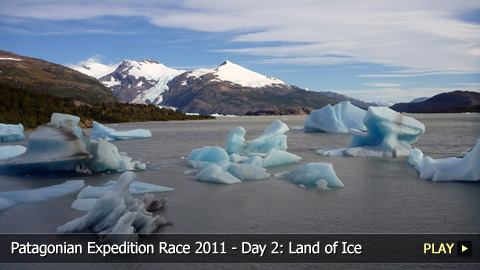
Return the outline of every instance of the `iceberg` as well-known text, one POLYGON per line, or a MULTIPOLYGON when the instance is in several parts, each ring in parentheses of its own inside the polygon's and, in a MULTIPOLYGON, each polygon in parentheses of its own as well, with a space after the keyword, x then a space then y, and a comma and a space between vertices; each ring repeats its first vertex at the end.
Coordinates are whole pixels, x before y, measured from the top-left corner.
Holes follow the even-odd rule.
POLYGON ((209 182, 216 183, 226 184, 230 184, 241 183, 240 179, 239 179, 228 172, 226 172, 223 168, 216 164, 210 164, 205 168, 198 173, 195 177, 196 180, 209 182))
POLYGON ((289 152, 276 149, 272 149, 263 160, 263 167, 267 168, 297 163, 302 159, 298 156, 289 152))
POLYGON ((108 141, 117 140, 139 139, 152 137, 151 131, 143 129, 138 129, 126 131, 116 131, 115 129, 107 127, 95 121, 93 123, 93 131, 89 139, 99 140, 97 139, 101 138, 108 141))
POLYGON ((80 189, 84 186, 84 180, 70 180, 61 184, 30 190, 16 191, 0 192, 0 211, 11 207, 17 205, 29 203, 34 203, 44 201, 65 195, 76 191, 80 189))
POLYGON ((15 141, 25 140, 24 132, 24 128, 22 124, 15 125, 9 124, 4 124, 0 123, 0 142, 15 141))
POLYGON ((423 158, 423 153, 417 148, 413 149, 409 157, 408 161, 410 165, 414 166, 419 173, 419 177, 422 179, 429 179, 433 181, 480 181, 480 138, 473 149, 463 158, 452 157, 441 159, 433 159, 427 156, 423 158))
POLYGON ((189 166, 196 168, 203 168, 213 163, 216 163, 220 161, 230 161, 230 158, 227 152, 222 148, 218 146, 205 146, 205 147, 192 150, 190 154, 188 155, 187 159, 189 166))
POLYGON ((326 189, 325 182, 327 182, 327 187, 344 187, 344 185, 340 179, 339 179, 334 170, 332 164, 328 163, 309 163, 291 171, 282 172, 275 175, 278 178, 289 180, 291 182, 298 185, 314 186, 320 189, 326 189))
POLYGON ((144 203, 134 199, 130 194, 129 189, 129 185, 135 180, 135 174, 132 172, 125 172, 119 177, 118 182, 101 195, 91 209, 83 216, 73 220, 57 228, 57 233, 81 233, 86 232, 97 233, 100 242, 115 243, 123 243, 126 238, 131 241, 137 241, 139 233, 147 235, 155 231, 159 226, 168 224, 167 220, 163 217, 155 216, 150 212, 147 211, 144 203))
POLYGON ((329 104, 321 109, 312 111, 310 115, 306 119, 304 123, 304 132, 318 132, 341 133, 348 133, 350 128, 366 131, 367 129, 362 121, 367 113, 366 111, 355 106, 349 101, 345 101, 332 106, 329 104))
POLYGON ((349 146, 344 148, 333 148, 321 149, 317 151, 320 155, 327 156, 356 156, 369 157, 374 156, 379 157, 388 156, 392 157, 403 156, 409 156, 411 149, 411 143, 417 142, 418 137, 424 133, 425 127, 422 123, 413 118, 402 115, 386 107, 369 107, 363 122, 367 129, 367 133, 356 129, 350 129, 350 133, 354 136, 349 146))
POLYGON ((232 130, 229 134, 226 141, 226 152, 229 154, 237 154, 245 156, 260 154, 265 154, 269 152, 273 149, 286 150, 287 148, 287 136, 284 134, 289 130, 288 126, 279 120, 276 120, 266 128, 266 130, 258 137, 251 141, 246 141, 244 137, 246 133, 245 129, 241 127, 238 127, 232 130))
MULTIPOLYGON (((150 193, 154 193, 170 191, 174 190, 173 188, 157 185, 138 181, 134 181, 129 185, 129 190, 130 194, 134 195, 150 193)), ((110 181, 101 186, 88 186, 82 189, 80 193, 76 197, 80 199, 95 198, 99 197, 108 190, 108 188, 117 184, 117 181, 110 181)))
POLYGON ((9 158, 17 156, 26 152, 26 147, 19 145, 17 145, 13 146, 8 145, 6 146, 0 146, 0 160, 9 158))
POLYGON ((265 168, 256 165, 250 164, 238 164, 232 163, 228 169, 228 172, 237 178, 241 180, 262 180, 267 179, 271 176, 270 175, 266 170, 265 168))
POLYGON ((97 141, 89 139, 78 125, 80 118, 72 115, 53 113, 50 122, 45 126, 39 126, 36 131, 31 134, 27 143, 27 149, 23 154, 2 160, 0 160, 0 173, 6 173, 10 174, 45 171, 71 171, 84 172, 110 170, 116 170, 120 171, 138 169, 145 169, 145 164, 135 161, 124 154, 120 154, 115 145, 101 139, 97 141))

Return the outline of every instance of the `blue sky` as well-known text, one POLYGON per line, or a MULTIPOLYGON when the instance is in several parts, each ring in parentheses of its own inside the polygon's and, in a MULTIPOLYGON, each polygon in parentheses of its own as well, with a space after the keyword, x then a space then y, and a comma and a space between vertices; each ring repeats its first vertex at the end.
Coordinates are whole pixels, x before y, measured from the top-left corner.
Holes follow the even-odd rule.
POLYGON ((0 0, 0 49, 65 65, 78 63, 93 57, 105 64, 114 64, 126 59, 139 60, 149 58, 162 62, 169 67, 187 69, 216 67, 227 59, 262 74, 275 77, 291 84, 317 91, 333 91, 367 100, 408 101, 414 98, 460 89, 480 92, 480 0, 414 0, 390 1, 348 0, 330 1, 314 0, 278 1, 248 0, 206 0, 188 1, 176 0, 154 1, 98 0, 94 1, 48 0, 9 1, 0 0))

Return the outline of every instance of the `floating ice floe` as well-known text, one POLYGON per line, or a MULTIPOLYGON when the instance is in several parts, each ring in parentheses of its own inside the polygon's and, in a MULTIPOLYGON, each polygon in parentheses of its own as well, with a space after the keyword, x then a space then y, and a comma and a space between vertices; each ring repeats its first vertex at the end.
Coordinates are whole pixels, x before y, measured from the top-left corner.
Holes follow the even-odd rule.
POLYGON ((260 136, 251 141, 246 141, 244 137, 246 130, 240 127, 233 129, 228 136, 226 144, 227 150, 217 146, 208 146, 192 150, 187 158, 189 166, 196 168, 202 168, 202 170, 193 170, 185 171, 185 174, 194 175, 197 180, 218 183, 231 184, 240 182, 243 180, 255 180, 268 179, 271 175, 266 172, 265 168, 290 164, 298 162, 302 159, 299 156, 286 152, 287 146, 287 136, 283 134, 288 130, 288 126, 278 120, 272 123, 260 136))
POLYGON ((245 129, 241 127, 236 128, 229 133, 226 142, 226 152, 229 154, 236 154, 246 156, 261 154, 265 154, 269 152, 273 149, 276 149, 285 151, 287 148, 287 136, 284 134, 289 130, 288 126, 279 120, 277 120, 270 124, 267 128, 260 136, 255 139, 247 142, 244 137, 246 133, 245 129))
POLYGON ((275 177, 288 180, 293 183, 299 185, 310 186, 314 186, 319 189, 323 190, 327 189, 331 187, 344 187, 344 185, 340 179, 339 179, 334 170, 332 164, 328 163, 309 163, 291 171, 288 171, 276 174, 275 177))
POLYGON ((84 186, 84 180, 71 180, 61 184, 30 190, 0 192, 0 211, 11 207, 17 205, 29 203, 34 203, 44 201, 65 195, 78 190, 84 186))
POLYGON ((17 145, 13 146, 8 145, 6 146, 0 146, 0 160, 9 158, 17 156, 26 152, 26 147, 19 145, 17 145))
POLYGON ((126 131, 116 131, 115 129, 107 127, 95 121, 93 123, 93 131, 90 138, 96 140, 100 138, 108 141, 117 140, 122 140, 137 139, 148 138, 152 137, 151 131, 143 129, 138 129, 126 131))
MULTIPOLYGON (((96 202, 98 198, 108 190, 112 186, 117 184, 117 181, 110 181, 101 186, 87 186, 81 190, 77 196, 77 200, 73 202, 71 207, 76 210, 80 210, 85 211, 90 210, 96 202)), ((129 186, 129 190, 130 194, 134 195, 143 194, 150 193, 148 194, 170 191, 174 190, 173 188, 142 182, 137 181, 133 181, 129 186)))
POLYGON ((386 107, 369 107, 363 122, 367 128, 367 132, 354 129, 350 129, 353 138, 349 146, 344 148, 332 148, 322 149, 317 151, 320 155, 327 156, 358 156, 367 157, 374 156, 379 157, 388 156, 392 157, 403 156, 409 156, 411 149, 410 144, 416 142, 418 137, 424 133, 425 127, 422 123, 413 118, 402 115, 386 107))
POLYGON ((25 138, 23 131, 24 133, 24 128, 22 124, 15 125, 9 124, 1 124, 0 122, 0 142, 13 141, 17 141, 24 140, 25 138))
POLYGON ((57 228, 57 233, 79 233, 86 232, 97 233, 99 238, 100 242, 117 243, 123 243, 123 241, 138 241, 138 235, 147 235, 155 231, 159 226, 168 224, 167 220, 163 217, 155 216, 145 209, 153 210, 156 206, 163 207, 161 202, 154 200, 148 195, 141 202, 132 197, 129 191, 129 185, 135 180, 135 174, 132 172, 125 172, 119 177, 118 182, 101 195, 87 214, 81 217, 71 221, 57 228))
POLYGON ((348 133, 350 128, 366 131, 367 129, 362 121, 367 112, 351 104, 350 101, 345 101, 332 106, 329 104, 321 109, 312 111, 310 115, 306 119, 304 123, 304 132, 318 132, 341 133, 348 133))
POLYGON ((88 138, 78 125, 80 118, 76 116, 63 114, 54 113, 51 118, 51 122, 44 126, 39 126, 36 131, 31 134, 28 140, 25 153, 8 159, 0 160, 0 173, 6 173, 10 174, 43 171, 73 171, 82 172, 110 170, 120 170, 145 169, 145 164, 135 161, 132 162, 130 158, 119 153, 115 145, 103 140, 95 141, 88 138))
POLYGON ((410 165, 414 166, 419 173, 419 177, 422 179, 429 179, 433 181, 480 181, 480 138, 473 149, 469 152, 463 158, 451 157, 443 159, 433 159, 427 156, 423 158, 423 153, 418 149, 416 148, 411 151, 408 161, 410 165))

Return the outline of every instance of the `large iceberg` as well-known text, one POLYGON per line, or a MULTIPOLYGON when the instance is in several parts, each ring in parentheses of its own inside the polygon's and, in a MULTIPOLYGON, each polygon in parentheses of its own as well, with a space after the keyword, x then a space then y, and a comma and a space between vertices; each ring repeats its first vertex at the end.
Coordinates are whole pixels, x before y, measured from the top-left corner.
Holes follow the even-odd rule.
MULTIPOLYGON (((118 178, 118 183, 110 187, 106 192, 102 194, 88 213, 57 228, 57 233, 78 233, 89 232, 98 234, 100 242, 117 243, 122 243, 126 240, 131 241, 138 241, 138 234, 143 234, 147 235, 155 231, 159 226, 168 224, 167 220, 163 217, 155 216, 150 212, 145 209, 152 209, 142 201, 135 200, 130 194, 129 185, 135 180, 135 174, 132 172, 125 172, 118 178)), ((148 198, 143 201, 153 203, 148 198)))
POLYGON ((282 172, 275 175, 278 178, 289 180, 291 182, 298 185, 312 186, 316 186, 320 189, 326 189, 326 187, 344 187, 344 185, 340 179, 339 179, 334 170, 332 164, 328 163, 309 163, 291 171, 282 172))
POLYGON ((23 131, 24 131, 24 128, 22 124, 15 125, 9 124, 4 124, 0 123, 0 142, 13 141, 17 141, 24 140, 25 138, 23 131))
POLYGON ((6 146, 0 146, 0 160, 9 158, 17 156, 26 152, 26 147, 19 145, 17 145, 13 146, 8 145, 6 146))
POLYGON ((91 170, 97 171, 110 170, 121 170, 144 169, 146 165, 138 162, 132 162, 130 158, 124 155, 120 155, 115 145, 103 140, 97 141, 89 139, 78 125, 80 118, 76 116, 56 113, 54 113, 49 123, 45 126, 39 126, 36 131, 31 134, 28 140, 25 153, 8 159, 0 160, 0 173, 6 173, 10 174, 41 171, 72 171, 87 172, 91 170))
POLYGON ((144 138, 148 138, 152 137, 151 131, 143 129, 138 129, 126 131, 116 131, 115 129, 107 127, 95 121, 93 123, 93 131, 89 139, 99 140, 97 139, 101 138, 108 141, 117 140, 139 139, 144 138))
POLYGON ((410 144, 416 142, 418 137, 424 133, 425 127, 422 123, 413 118, 402 115, 386 107, 369 107, 366 115, 362 121, 367 128, 367 133, 356 129, 350 129, 353 138, 349 146, 344 148, 332 148, 322 149, 317 151, 320 155, 327 156, 363 156, 361 157, 374 156, 380 157, 387 156, 393 157, 402 156, 409 156, 411 149, 410 144))
POLYGON ((409 157, 408 161, 410 165, 414 166, 416 170, 420 173, 419 177, 422 179, 429 179, 433 181, 480 181, 480 138, 473 149, 469 152, 463 158, 451 157, 443 159, 433 159, 427 156, 423 158, 423 153, 417 148, 413 149, 409 157))
POLYGON ((321 109, 312 111, 310 115, 306 119, 304 123, 304 132, 318 132, 341 133, 348 133, 350 128, 366 131, 367 129, 362 121, 367 112, 351 104, 350 101, 345 101, 332 106, 329 104, 321 109))
POLYGON ((65 195, 78 190, 84 186, 84 180, 71 180, 61 184, 30 190, 16 191, 0 192, 0 210, 4 210, 13 206, 22 204, 39 202, 44 201, 65 195))

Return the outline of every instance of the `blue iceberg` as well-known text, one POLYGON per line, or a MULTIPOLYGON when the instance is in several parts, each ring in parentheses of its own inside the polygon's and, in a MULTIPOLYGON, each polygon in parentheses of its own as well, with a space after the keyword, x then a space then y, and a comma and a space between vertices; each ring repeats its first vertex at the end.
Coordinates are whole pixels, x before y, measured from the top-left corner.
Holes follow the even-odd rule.
POLYGON ((369 107, 363 122, 367 129, 367 133, 356 129, 350 129, 353 138, 349 146, 344 148, 332 148, 322 149, 317 151, 320 155, 327 156, 356 156, 369 157, 373 156, 380 157, 387 156, 391 157, 404 156, 408 156, 412 148, 410 144, 416 142, 418 137, 424 133, 425 127, 422 123, 413 118, 402 115, 386 107, 369 107))
POLYGON ((118 182, 101 195, 86 215, 71 221, 57 228, 57 233, 82 233, 84 232, 97 233, 100 242, 115 243, 123 243, 123 241, 138 241, 138 234, 143 234, 147 235, 156 230, 159 226, 169 224, 165 218, 158 216, 154 216, 151 212, 147 211, 150 207, 145 205, 144 201, 139 201, 130 196, 129 187, 134 180, 136 175, 132 172, 125 172, 119 177, 118 182))
POLYGON ((188 165, 195 168, 204 168, 212 163, 216 163, 220 161, 229 161, 230 158, 227 152, 222 148, 218 146, 206 146, 206 147, 195 149, 191 151, 191 152, 187 157, 188 165))
POLYGON ((22 124, 15 125, 9 124, 4 124, 0 123, 0 142, 15 141, 25 140, 24 132, 24 128, 22 124))
POLYGON ((26 147, 19 145, 17 145, 13 146, 8 145, 6 146, 0 146, 0 160, 9 158, 17 156, 26 152, 26 147))
POLYGON ((289 180, 291 182, 298 185, 314 186, 320 189, 325 189, 328 187, 344 187, 344 185, 340 179, 339 179, 334 170, 332 164, 328 163, 309 163, 291 171, 279 173, 275 175, 278 178, 289 180), (325 186, 325 182, 327 183, 325 186))
POLYGON ((433 159, 429 157, 423 157, 423 153, 417 148, 413 149, 409 157, 408 161, 410 165, 414 166, 419 173, 419 177, 422 179, 429 179, 433 181, 480 181, 480 138, 473 149, 469 152, 463 158, 451 157, 443 159, 433 159))
POLYGON ((99 140, 97 139, 101 138, 108 141, 117 140, 122 140, 137 139, 148 138, 152 137, 151 131, 143 129, 138 129, 126 131, 116 131, 115 129, 107 127, 95 121, 93 123, 93 131, 89 139, 99 140))
POLYGON ((287 148, 287 136, 284 134, 289 130, 288 126, 279 120, 277 120, 270 124, 262 134, 253 140, 247 142, 244 137, 246 133, 245 129, 241 127, 236 128, 229 133, 226 142, 226 152, 229 154, 238 154, 244 156, 249 156, 259 154, 265 154, 269 152, 273 149, 286 150, 287 148))
POLYGON ((48 171, 71 171, 84 172, 110 170, 122 170, 145 169, 145 164, 136 161, 132 161, 131 158, 120 154, 115 145, 101 139, 97 141, 89 139, 78 125, 80 118, 76 116, 56 113, 54 113, 49 123, 45 126, 39 126, 36 131, 31 134, 28 140, 25 153, 6 159, 0 160, 0 173, 9 174, 48 171))
POLYGON ((297 163, 301 160, 301 157, 286 151, 276 149, 272 149, 263 160, 263 167, 267 168, 290 164, 297 163))
POLYGON ((65 195, 78 190, 84 186, 84 180, 70 180, 62 184, 51 186, 30 190, 0 192, 0 211, 11 207, 17 205, 29 203, 34 203, 44 201, 65 195))
POLYGON ((345 101, 332 106, 329 104, 321 109, 312 111, 311 113, 304 122, 304 132, 318 132, 341 133, 348 133, 350 128, 366 131, 367 129, 362 121, 367 112, 351 104, 350 101, 345 101))

